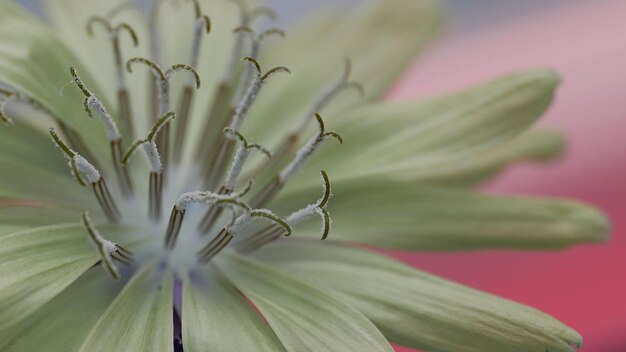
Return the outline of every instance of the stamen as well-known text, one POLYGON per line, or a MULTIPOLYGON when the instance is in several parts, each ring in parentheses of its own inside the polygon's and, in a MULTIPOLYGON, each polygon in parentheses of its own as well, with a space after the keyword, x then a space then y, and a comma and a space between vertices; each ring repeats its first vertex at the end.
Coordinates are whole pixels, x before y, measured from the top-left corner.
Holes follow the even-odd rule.
MULTIPOLYGON (((254 149, 264 154, 269 158, 271 158, 271 153, 263 147, 257 144, 250 144, 242 134, 227 127, 223 132, 232 136, 240 140, 240 144, 236 152, 223 184, 217 193, 222 194, 230 194, 234 189, 243 168, 250 154, 254 149)), ((223 213, 221 208, 210 207, 200 223, 198 229, 201 234, 205 234, 209 233, 214 224, 221 215, 223 213)))
POLYGON ((103 178, 98 170, 88 161, 68 146, 51 127, 49 132, 55 145, 60 148, 68 159, 70 168, 73 175, 81 186, 86 186, 87 183, 91 184, 95 195, 109 221, 117 223, 121 215, 109 191, 103 178))
POLYGON ((267 156, 267 158, 271 158, 272 156, 270 152, 259 144, 250 144, 242 134, 227 127, 224 132, 234 136, 239 139, 240 145, 236 152, 230 168, 228 172, 223 186, 231 192, 233 190, 245 163, 253 150, 257 150, 267 156))
MULTIPOLYGON (((217 207, 211 206, 207 211, 198 226, 198 232, 203 235, 208 234, 213 227, 215 223, 221 216, 223 212, 223 207, 217 207)), ((216 194, 223 195, 231 195, 237 198, 240 198, 244 196, 252 189, 253 182, 250 178, 246 187, 243 191, 237 193, 233 193, 234 189, 234 185, 232 188, 227 188, 226 186, 222 186, 216 194)))
MULTIPOLYGON (((223 77, 218 85, 213 98, 209 106, 209 112, 204 124, 203 131, 208 134, 210 131, 218 126, 217 130, 222 131, 228 124, 230 119, 234 113, 235 108, 230 105, 235 101, 240 101, 239 97, 243 96, 244 90, 240 94, 236 94, 236 74, 239 60, 243 56, 244 42, 246 35, 245 31, 234 30, 236 37, 223 77)), ((211 167, 217 165, 217 159, 219 156, 221 147, 224 142, 222 134, 218 134, 216 138, 212 139, 205 138, 199 145, 196 151, 197 157, 202 163, 211 167)), ((264 16, 274 17, 273 11, 266 8, 257 8, 251 12, 244 1, 240 0, 231 0, 240 8, 240 20, 237 28, 249 27, 254 19, 264 16)), ((248 81, 243 81, 243 87, 247 87, 248 81)), ((243 75, 244 79, 248 74, 243 75)))
POLYGON ((295 172, 299 171, 304 165, 315 151, 318 150, 321 145, 327 138, 332 137, 338 140, 339 144, 343 144, 343 139, 338 133, 331 131, 329 132, 325 131, 325 127, 323 119, 319 114, 315 114, 316 119, 319 127, 319 133, 308 141, 296 154, 294 158, 273 180, 268 182, 264 188, 255 196, 251 202, 252 206, 257 207, 268 203, 282 188, 295 172))
POLYGON ((149 212, 150 218, 156 221, 160 219, 161 213, 162 195, 163 181, 162 177, 163 169, 163 164, 161 160, 155 140, 159 132, 171 121, 175 118, 176 114, 170 111, 157 120, 148 133, 146 139, 139 140, 135 141, 127 151, 122 159, 122 163, 126 164, 139 147, 142 146, 150 165, 149 188, 149 212))
MULTIPOLYGON (((322 188, 322 196, 318 201, 290 214, 286 219, 289 224, 296 225, 306 220, 315 215, 320 215, 322 222, 321 239, 325 240, 329 234, 332 222, 329 212, 326 208, 329 200, 332 196, 332 191, 330 182, 327 173, 321 170, 322 188)), ((281 237, 281 233, 280 228, 275 225, 270 225, 250 236, 236 245, 236 250, 242 253, 249 253, 281 237)))
POLYGON ((87 32, 89 36, 93 36, 93 25, 97 23, 102 25, 107 31, 112 41, 113 53, 117 76, 118 90, 117 98, 121 116, 121 120, 125 122, 125 126, 129 135, 133 137, 134 133, 132 110, 130 102, 128 90, 126 85, 124 67, 120 44, 120 33, 125 30, 131 38, 135 47, 139 45, 138 36, 132 27, 126 23, 122 23, 115 27, 105 18, 94 16, 87 21, 87 32))
MULTIPOLYGON (((127 63, 127 70, 132 73, 132 64, 137 63, 141 63, 147 65, 151 70, 155 78, 158 92, 158 116, 165 116, 170 110, 170 78, 173 73, 184 70, 191 73, 196 83, 196 88, 200 88, 200 79, 198 74, 195 69, 187 65, 181 64, 174 65, 164 72, 160 66, 153 61, 143 58, 132 58, 127 63)), ((163 155, 162 164, 167 165, 169 158, 169 143, 170 127, 168 123, 165 127, 164 132, 157 143, 163 155)))
MULTIPOLYGON (((286 32, 275 28, 264 31, 257 35, 255 33, 250 27, 239 27, 234 31, 250 35, 252 38, 252 45, 250 51, 249 57, 256 59, 258 59, 261 46, 264 39, 271 36, 277 36, 284 37, 286 32)), ((236 100, 241 101, 246 93, 247 88, 253 80, 255 71, 253 67, 249 66, 246 69, 240 84, 239 89, 236 95, 236 100)))
POLYGON ((351 81, 352 64, 350 59, 346 57, 345 62, 344 70, 341 76, 337 81, 332 83, 322 95, 314 102, 309 110, 302 117, 291 132, 286 137, 276 150, 274 158, 265 162, 258 167, 248 176, 253 177, 265 170, 273 167, 285 157, 293 152, 298 143, 302 135, 308 126, 315 114, 321 111, 327 106, 342 92, 353 89, 357 91, 363 99, 365 96, 365 91, 363 87, 359 82, 351 81))
MULTIPOLYGON (((242 59, 252 65, 256 70, 256 76, 250 85, 246 93, 237 106, 236 110, 229 127, 231 130, 238 131, 241 127, 252 105, 256 99, 261 89, 272 75, 281 72, 291 73, 289 69, 285 67, 275 67, 268 71, 264 74, 261 69, 260 65, 256 59, 249 57, 242 59)), ((223 143, 219 151, 212 160, 208 164, 207 173, 208 185, 212 189, 222 176, 222 172, 225 167, 226 158, 233 153, 234 145, 232 138, 223 143)))
POLYGON ((236 206, 245 209, 249 211, 249 207, 244 203, 238 200, 238 195, 230 195, 226 196, 210 192, 190 192, 180 195, 172 210, 168 227, 165 238, 165 248, 170 250, 174 248, 183 222, 187 206, 191 203, 218 205, 224 204, 230 206, 236 206))
POLYGON ((311 204, 304 208, 294 212, 287 217, 287 221, 293 224, 297 224, 302 222, 314 215, 319 215, 322 219, 322 228, 321 232, 322 236, 322 241, 326 239, 330 231, 331 219, 326 207, 329 200, 332 195, 331 185, 327 174, 325 171, 321 171, 323 195, 316 203, 311 204))
MULTIPOLYGON (((182 97, 179 110, 179 120, 176 132, 174 147, 174 160, 180 160, 181 158, 188 121, 189 116, 193 99, 193 93, 194 77, 190 77, 189 81, 182 87, 182 97)), ((203 34, 211 32, 211 22, 208 16, 202 14, 198 0, 192 0, 194 5, 196 20, 195 20, 191 54, 190 57, 190 66, 194 68, 198 68, 198 64, 203 34)), ((195 79, 199 82, 199 79, 195 79)))
POLYGON ((85 96, 84 106, 89 116, 92 116, 91 109, 95 110, 103 124, 108 138, 110 142, 113 163, 122 193, 126 196, 132 195, 132 184, 127 169, 123 166, 121 161, 122 149, 122 139, 116 124, 102 102, 87 88, 78 75, 75 68, 71 66, 70 70, 73 80, 85 96))
POLYGON ((109 272, 114 279, 119 279, 120 275, 116 265, 113 261, 114 258, 125 264, 131 264, 133 261, 132 253, 119 245, 103 238, 93 225, 89 216, 88 212, 84 212, 82 216, 82 220, 91 241, 96 247, 101 258, 101 261, 105 270, 109 272))
POLYGON ((206 264, 216 255, 224 249, 236 235, 248 225, 249 225, 254 218, 259 218, 271 221, 282 227, 285 231, 284 236, 288 236, 292 234, 292 229, 288 222, 266 209, 256 209, 252 210, 247 210, 235 220, 233 224, 221 230, 216 237, 197 253, 198 259, 201 264, 206 264))

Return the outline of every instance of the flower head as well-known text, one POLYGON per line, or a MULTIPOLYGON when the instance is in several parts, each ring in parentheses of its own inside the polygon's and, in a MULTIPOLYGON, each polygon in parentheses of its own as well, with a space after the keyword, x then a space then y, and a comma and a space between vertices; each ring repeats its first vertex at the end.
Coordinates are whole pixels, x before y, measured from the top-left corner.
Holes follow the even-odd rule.
POLYGON ((0 69, 0 119, 8 125, 0 130, 0 350, 5 351, 258 351, 391 351, 390 342, 433 351, 570 351, 582 343, 579 334, 544 313, 422 273, 360 247, 354 243, 404 250, 455 250, 493 248, 543 249, 605 239, 607 228, 605 217, 591 206, 563 200, 489 196, 476 193, 471 187, 514 161, 552 158, 563 146, 559 134, 528 129, 550 105, 559 78, 546 68, 515 73, 460 92, 419 102, 385 103, 379 100, 408 62, 436 33, 442 18, 434 1, 368 2, 355 12, 315 19, 300 30, 264 29, 260 20, 274 17, 274 11, 239 1, 155 1, 149 14, 124 2, 55 0, 44 2, 51 24, 45 24, 8 0, 0 8, 0 69))

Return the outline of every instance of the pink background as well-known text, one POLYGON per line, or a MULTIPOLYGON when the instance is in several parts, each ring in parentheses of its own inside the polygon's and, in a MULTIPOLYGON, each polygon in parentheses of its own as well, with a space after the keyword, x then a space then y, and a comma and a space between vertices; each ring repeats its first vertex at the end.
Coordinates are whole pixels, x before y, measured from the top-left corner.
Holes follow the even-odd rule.
POLYGON ((484 187, 486 191, 571 197, 597 205, 607 211, 614 225, 611 241, 601 245, 583 245, 564 251, 543 253, 498 251, 452 254, 422 254, 393 253, 396 257, 412 265, 474 287, 536 307, 557 317, 583 335, 585 343, 582 351, 626 351, 626 161, 626 0, 556 2, 540 11, 519 15, 505 21, 487 21, 478 29, 470 31, 451 30, 415 66, 390 95, 390 99, 398 100, 430 95, 464 86, 507 71, 539 66, 550 66, 560 72, 564 79, 555 103, 541 124, 558 127, 568 135, 570 146, 564 158, 555 164, 543 166, 521 165, 512 168, 484 187))

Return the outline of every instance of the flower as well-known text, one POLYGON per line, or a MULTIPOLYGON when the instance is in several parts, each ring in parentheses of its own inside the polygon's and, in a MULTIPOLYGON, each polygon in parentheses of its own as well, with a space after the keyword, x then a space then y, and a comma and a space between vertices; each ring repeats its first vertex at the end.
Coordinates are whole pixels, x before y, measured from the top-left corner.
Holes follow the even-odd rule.
POLYGON ((255 18, 272 12, 221 1, 184 3, 160 1, 148 20, 138 11, 106 2, 54 1, 44 3, 53 26, 45 25, 10 2, 0 4, 0 79, 6 99, 4 121, 14 123, 2 131, 2 152, 0 252, 0 350, 93 351, 241 350, 390 351, 389 342, 434 351, 569 351, 583 343, 578 333, 542 312, 422 273, 354 244, 406 250, 459 250, 493 248, 547 249, 606 239, 608 223, 602 213, 588 205, 562 200, 480 195, 470 188, 514 161, 551 159, 563 146, 559 134, 528 129, 549 106, 559 80, 553 71, 542 69, 514 73, 454 94, 418 102, 386 103, 378 101, 407 63, 428 43, 441 24, 437 2, 408 0, 364 4, 358 11, 319 18, 279 41, 280 29, 260 33, 255 18), (314 216, 322 218, 322 234, 316 222, 305 221, 314 216), (146 65, 153 75, 141 76, 140 65, 146 65), (144 153, 148 162, 143 165, 135 153, 144 153), (100 31, 108 31, 109 36, 100 41, 100 31))

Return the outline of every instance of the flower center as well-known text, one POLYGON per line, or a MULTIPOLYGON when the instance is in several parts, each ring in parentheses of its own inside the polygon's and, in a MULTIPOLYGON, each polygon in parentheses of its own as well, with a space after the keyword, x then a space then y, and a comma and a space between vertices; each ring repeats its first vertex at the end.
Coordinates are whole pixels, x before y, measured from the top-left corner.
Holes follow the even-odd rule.
MULTIPOLYGON (((110 145, 111 165, 100 165, 77 152, 79 148, 65 131, 63 135, 50 128, 51 138, 68 159, 70 171, 80 185, 90 186, 107 220, 114 224, 138 226, 153 234, 151 240, 137 244, 127 249, 102 237, 87 213, 83 214, 83 223, 102 260, 103 267, 116 279, 120 275, 114 261, 129 265, 157 259, 176 271, 187 271, 207 263, 225 249, 248 253, 278 238, 292 234, 292 226, 315 216, 322 218, 322 239, 326 239, 330 231, 331 219, 326 207, 332 192, 327 173, 322 171, 322 198, 283 217, 265 208, 329 137, 342 144, 343 140, 337 132, 327 131, 319 112, 343 91, 356 88, 363 96, 363 89, 358 83, 350 81, 351 63, 346 59, 344 73, 313 101, 306 114, 296 120, 292 131, 286 135, 274 153, 259 144, 252 143, 241 132, 251 108, 271 78, 280 73, 290 73, 288 68, 280 66, 264 71, 258 61, 263 41, 271 36, 285 36, 279 28, 258 32, 251 28, 256 17, 264 15, 272 17, 274 13, 264 8, 250 10, 241 4, 239 25, 232 31, 235 37, 229 62, 216 86, 215 94, 210 102, 209 113, 201 127, 203 131, 217 130, 224 131, 212 140, 204 139, 190 149, 195 156, 192 166, 183 166, 182 159, 191 107, 196 102, 196 91, 202 83, 196 68, 200 65, 199 56, 203 36, 211 32, 211 20, 202 13, 199 2, 193 0, 195 15, 191 41, 192 46, 188 64, 177 64, 165 69, 160 64, 161 58, 156 19, 159 3, 155 5, 151 19, 151 58, 135 57, 124 62, 120 42, 120 33, 128 33, 135 46, 139 45, 139 37, 128 23, 113 24, 109 19, 96 16, 87 21, 87 33, 94 36, 96 24, 108 31, 112 44, 113 59, 117 72, 117 118, 110 114, 108 108, 85 84, 74 67, 70 68, 71 82, 84 94, 83 105, 87 116, 99 118, 110 145), (137 65, 145 65, 152 74, 153 125, 142 137, 124 147, 128 139, 142 133, 137 131, 132 111, 132 93, 126 86, 137 65), (180 105, 177 110, 171 107, 171 77, 178 72, 187 72, 190 78, 182 85, 180 105), (138 183, 130 166, 136 153, 143 153, 148 162, 148 169, 138 183), (266 158, 256 168, 245 171, 246 163, 254 152, 266 158), (318 124, 318 131, 305 143, 300 143, 308 126, 314 121, 318 124), (264 227, 250 226, 255 220, 268 222, 264 227), (252 180, 256 178, 267 181, 257 187, 252 180), (163 207, 172 208, 169 217, 165 217, 163 207), (114 175, 114 179, 106 181, 104 175, 114 175)), ((0 93, 10 99, 20 99, 19 93, 3 89, 0 93)), ((13 122, 1 111, 6 99, 0 107, 1 121, 13 122)))

